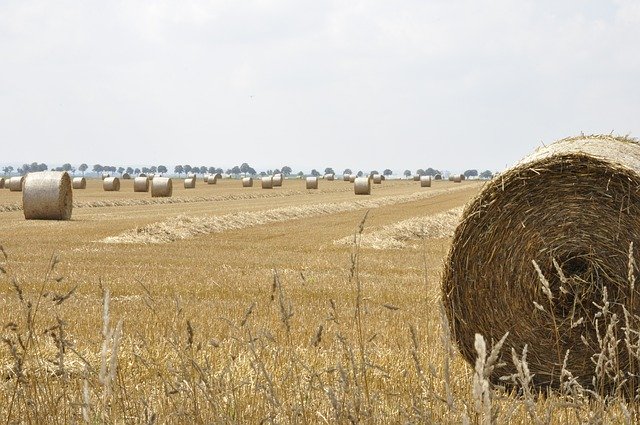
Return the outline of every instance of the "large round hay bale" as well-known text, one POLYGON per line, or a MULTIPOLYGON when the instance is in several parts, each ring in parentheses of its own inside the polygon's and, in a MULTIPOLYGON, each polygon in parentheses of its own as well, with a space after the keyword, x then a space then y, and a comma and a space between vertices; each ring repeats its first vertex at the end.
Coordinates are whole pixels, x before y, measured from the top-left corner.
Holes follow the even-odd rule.
POLYGON ((207 180, 206 180, 208 184, 217 184, 218 179, 222 179, 222 175, 218 173, 216 174, 211 174, 207 176, 207 180))
POLYGON ((84 177, 74 177, 72 181, 72 188, 75 189, 86 189, 86 178, 84 177))
POLYGON ((368 177, 359 177, 355 179, 354 184, 354 190, 356 195, 370 195, 371 191, 371 184, 372 178, 368 177))
POLYGON ((253 178, 251 177, 245 177, 243 178, 242 179, 242 187, 252 187, 253 185, 253 178))
POLYGON ((23 176, 15 176, 17 177, 12 177, 7 181, 9 182, 5 182, 5 186, 8 187, 9 190, 13 192, 21 192, 22 190, 25 177, 23 176))
POLYGON ((350 176, 352 175, 348 174, 344 174, 343 177, 343 181, 348 182, 350 181, 350 176))
POLYGON ((149 178, 145 176, 140 176, 142 177, 136 177, 134 180, 134 192, 148 192, 149 190, 149 178))
POLYGON ((3 188, 4 188, 5 184, 5 178, 1 177, 0 178, 0 189, 3 188))
POLYGON ((115 177, 108 177, 103 180, 103 190, 106 191, 119 191, 120 189, 120 182, 119 178, 115 177))
POLYGON ((306 177, 306 189, 318 189, 318 177, 313 176, 310 176, 306 177))
POLYGON ((328 173, 324 175, 324 178, 329 181, 334 181, 335 179, 335 174, 333 173, 328 173))
POLYGON ((196 178, 194 177, 189 177, 191 178, 186 178, 184 181, 184 188, 187 189, 191 189, 196 187, 196 178))
POLYGON ((431 187, 431 177, 429 176, 421 176, 420 179, 420 186, 423 187, 431 187))
POLYGON ((164 177, 155 177, 151 182, 151 197, 172 197, 172 179, 164 177))
POLYGON ((460 182, 464 179, 460 176, 462 175, 454 175, 452 179, 453 182, 456 183, 462 183, 460 182))
POLYGON ((272 189, 273 187, 273 180, 272 176, 265 176, 261 178, 261 185, 262 189, 272 189))
MULTIPOLYGON (((349 176, 349 182, 354 183, 357 178, 358 178, 357 175, 353 174, 349 176)), ((368 178, 367 176, 366 178, 368 178)))
MULTIPOLYGON (((636 282, 640 260, 640 153, 640 144, 633 139, 610 136, 581 136, 561 140, 538 150, 484 186, 480 193, 468 204, 454 236, 445 266, 442 283, 443 299, 454 336, 463 356, 471 365, 475 364, 474 334, 479 333, 488 341, 497 341, 509 331, 503 350, 503 357, 511 358, 511 348, 521 356, 526 345, 528 365, 535 387, 560 387, 562 366, 584 387, 600 393, 611 393, 622 379, 626 379, 622 395, 628 396, 640 382, 632 376, 637 372, 638 361, 625 344, 625 329, 639 329, 640 298, 636 282), (606 361, 597 368, 593 361, 606 361)), ((503 367, 496 368, 490 379, 497 384, 500 376, 517 374, 516 366, 508 359, 503 367)))
POLYGON ((374 174, 372 177, 374 185, 375 184, 381 184, 383 179, 382 175, 378 174, 374 174))
POLYGON ((413 181, 420 181, 420 178, 421 176, 417 174, 415 175, 413 175, 413 181))
POLYGON ((22 194, 23 211, 25 219, 69 220, 71 218, 73 206, 72 197, 72 189, 71 178, 67 172, 47 171, 30 173, 25 177, 22 194))
POLYGON ((273 175, 273 186, 276 187, 281 187, 283 183, 283 175, 278 173, 273 175))

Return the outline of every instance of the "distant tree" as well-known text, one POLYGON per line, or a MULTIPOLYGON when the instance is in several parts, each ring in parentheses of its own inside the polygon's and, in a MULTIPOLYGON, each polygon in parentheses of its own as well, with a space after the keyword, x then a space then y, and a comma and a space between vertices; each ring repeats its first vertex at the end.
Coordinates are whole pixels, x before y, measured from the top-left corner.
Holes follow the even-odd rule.
POLYGON ((167 167, 163 165, 159 165, 157 169, 158 173, 159 173, 163 174, 168 172, 168 171, 167 167))
POLYGON ((418 169, 416 172, 417 175, 422 176, 426 175, 425 171, 422 169, 418 169))
POLYGON ((150 169, 149 170, 150 172, 155 174, 156 172, 157 174, 157 168, 156 166, 152 166, 148 168, 150 169))
POLYGON ((365 174, 361 171, 358 171, 357 176, 357 177, 361 177, 365 174))
POLYGON ((60 167, 56 167, 54 170, 54 171, 58 171, 60 172, 65 171, 62 166, 58 166, 60 167))
POLYGON ((486 170, 481 173, 480 172, 480 177, 484 179, 490 179, 493 177, 493 173, 489 170, 486 170))
POLYGON ((212 167, 200 166, 199 169, 200 169, 200 173, 204 175, 205 174, 207 173, 209 168, 213 168, 212 167))
MULTIPOLYGON (((46 164, 42 163, 41 163, 37 165, 36 170, 39 171, 44 171, 48 169, 48 166, 46 164)), ((34 171, 33 169, 32 171, 34 171)))
POLYGON ((327 168, 326 167, 324 171, 325 173, 326 174, 335 174, 335 173, 333 169, 334 168, 328 167, 327 168))
POLYGON ((122 175, 125 172, 125 168, 121 166, 119 168, 118 166, 117 172, 122 175))
POLYGON ((316 177, 320 176, 320 174, 316 169, 312 169, 311 171, 311 175, 316 177))
POLYGON ((249 167, 247 171, 247 173, 253 176, 254 175, 256 175, 256 170, 254 168, 250 167, 249 167))
POLYGON ((142 173, 147 174, 151 172, 149 168, 147 167, 142 167, 142 170, 141 168, 142 173))
POLYGON ((390 169, 386 169, 383 171, 383 175, 385 176, 389 176, 393 175, 393 171, 390 169))
POLYGON ((303 171, 299 171, 297 175, 301 178, 304 177, 304 173, 303 171))
POLYGON ((133 172, 136 174, 140 174, 141 172, 140 168, 135 168, 135 170, 133 172))
POLYGON ((258 174, 262 177, 264 177, 268 175, 265 171, 262 171, 258 174))
POLYGON ((8 175, 12 173, 14 169, 12 166, 6 166, 3 168, 3 172, 8 175))
POLYGON ((219 167, 215 168, 215 173, 220 174, 224 173, 223 172, 223 169, 219 167))
POLYGON ((291 167, 287 166, 283 166, 281 171, 285 176, 289 176, 292 172, 292 171, 291 167))
POLYGON ((239 166, 235 166, 231 169, 231 173, 228 174, 230 174, 239 175, 241 172, 241 170, 239 166))
POLYGON ((213 167, 209 167, 208 170, 209 174, 215 174, 216 172, 216 168, 212 166, 213 167))
POLYGON ((176 165, 174 168, 174 173, 179 175, 177 176, 180 176, 184 171, 184 167, 181 165, 176 165))
POLYGON ((102 173, 104 169, 104 167, 103 166, 99 164, 94 164, 92 170, 97 174, 102 173))
POLYGON ((125 171, 127 172, 125 173, 131 174, 129 175, 134 174, 134 169, 131 167, 127 167, 125 171))
POLYGON ((184 165, 183 170, 184 173, 188 174, 192 172, 192 171, 197 174, 199 172, 199 168, 197 173, 195 170, 194 172, 192 166, 187 164, 188 165, 184 165))
POLYGON ((425 175, 432 176, 434 176, 442 173, 438 170, 434 169, 430 167, 425 170, 425 175))
POLYGON ((478 170, 474 169, 469 169, 471 170, 467 170, 463 173, 465 177, 477 177, 479 173, 478 174, 478 170))
POLYGON ((84 176, 85 171, 88 169, 88 165, 86 163, 82 163, 78 168, 78 169, 84 176))
POLYGON ((244 174, 245 176, 250 173, 249 172, 249 171, 251 168, 248 163, 245 162, 240 165, 240 172, 244 174))
POLYGON ((61 166, 62 170, 63 171, 71 172, 69 171, 71 171, 73 167, 72 166, 70 163, 66 163, 61 166))
POLYGON ((404 176, 408 178, 409 177, 413 174, 412 173, 410 170, 406 169, 403 174, 404 174, 404 176))
POLYGON ((352 170, 348 168, 347 168, 343 171, 343 175, 348 175, 352 174, 352 170))
POLYGON ((277 169, 273 170, 272 175, 275 174, 281 174, 281 171, 280 170, 276 168, 277 169))

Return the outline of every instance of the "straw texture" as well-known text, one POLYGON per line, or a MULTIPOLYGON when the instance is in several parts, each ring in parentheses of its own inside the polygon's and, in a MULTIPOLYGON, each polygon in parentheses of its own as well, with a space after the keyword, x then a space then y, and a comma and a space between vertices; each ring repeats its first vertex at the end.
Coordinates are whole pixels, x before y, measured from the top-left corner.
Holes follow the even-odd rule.
POLYGON ((354 182, 354 190, 356 195, 370 195, 371 191, 371 183, 372 179, 369 177, 357 177, 354 182))
POLYGON ((46 171, 30 173, 25 177, 22 197, 24 218, 29 219, 68 220, 71 218, 73 206, 71 178, 67 172, 46 171))
MULTIPOLYGON (((640 260, 637 249, 640 239, 640 147, 636 140, 622 137, 592 135, 564 139, 538 150, 487 184, 465 209, 461 223, 456 229, 443 274, 442 295, 453 333, 462 355, 472 366, 475 362, 474 335, 479 332, 488 340, 496 341, 509 332, 502 352, 522 353, 526 344, 528 367, 536 387, 559 388, 563 361, 567 369, 579 383, 600 393, 610 393, 620 382, 614 372, 596 375, 596 363, 613 359, 604 336, 610 332, 614 341, 622 341, 616 348, 615 367, 630 384, 639 382, 628 374, 638 370, 637 360, 629 354, 624 345, 625 310, 632 313, 630 327, 638 329, 640 298, 635 287, 635 278, 640 260)), ((496 368, 490 379, 495 383, 499 383, 499 377, 518 373, 512 361, 506 361, 504 367, 496 368)))

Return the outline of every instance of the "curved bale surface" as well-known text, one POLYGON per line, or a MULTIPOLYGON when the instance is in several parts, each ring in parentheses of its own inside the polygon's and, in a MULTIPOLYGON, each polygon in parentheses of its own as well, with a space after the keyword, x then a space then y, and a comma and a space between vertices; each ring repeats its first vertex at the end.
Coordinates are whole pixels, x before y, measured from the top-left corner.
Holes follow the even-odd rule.
POLYGON ((72 188, 75 189, 86 189, 86 178, 84 177, 74 177, 72 181, 72 188))
POLYGON ((70 175, 66 172, 47 171, 30 173, 25 177, 22 196, 24 219, 70 220, 73 207, 72 196, 72 185, 70 175))
POLYGON ((107 177, 103 179, 103 190, 106 191, 119 191, 120 189, 120 182, 119 178, 115 177, 107 177))
POLYGON ((413 175, 413 181, 420 181, 420 178, 421 176, 417 174, 415 175, 413 175))
MULTIPOLYGON (((483 335, 486 341, 497 341, 509 332, 501 352, 506 366, 496 368, 490 378, 493 383, 499 383, 499 377, 518 373, 511 359, 512 348, 520 358, 526 345, 528 367, 533 378, 532 384, 540 389, 560 387, 562 364, 582 386, 600 393, 611 394, 624 378, 628 380, 620 388, 627 397, 639 381, 629 375, 638 370, 638 357, 629 354, 625 344, 626 316, 632 329, 639 329, 640 320, 632 313, 640 311, 640 295, 634 280, 638 277, 640 234, 640 145, 635 139, 595 135, 563 139, 536 151, 486 185, 465 209, 460 225, 456 229, 443 273, 442 297, 454 337, 463 356, 473 368, 477 355, 474 345, 475 333, 483 335), (602 359, 602 353, 608 363, 597 373, 593 360, 602 359)), ((631 336, 631 344, 637 344, 638 336, 631 336)))
POLYGON ((186 178, 184 181, 184 188, 187 189, 191 189, 196 187, 196 178, 194 177, 190 177, 192 178, 186 178))
POLYGON ((372 179, 369 177, 357 177, 354 182, 354 190, 356 195, 370 195, 371 191, 371 183, 372 179))
POLYGON ((155 177, 151 182, 151 197, 172 197, 172 179, 164 177, 155 177))
POLYGON ((261 178, 261 185, 262 189, 272 189, 273 187, 273 178, 270 176, 266 176, 261 178))
POLYGON ((243 178, 242 179, 242 187, 252 187, 253 185, 253 178, 249 177, 245 177, 243 178))
POLYGON ((274 174, 272 178, 273 186, 274 187, 281 187, 283 183, 283 175, 281 174, 274 174))
POLYGON ((421 176, 420 179, 420 186, 423 187, 431 187, 431 177, 429 176, 421 176))
POLYGON ((375 184, 381 184, 383 180, 383 176, 379 174, 374 174, 372 177, 374 185, 375 184))
POLYGON ((149 178, 145 176, 139 176, 141 177, 136 177, 134 180, 134 192, 148 192, 149 190, 149 178))
POLYGON ((22 192, 25 177, 23 176, 15 176, 17 177, 12 177, 7 181, 5 183, 5 187, 7 187, 10 191, 17 192, 22 192))
POLYGON ((318 178, 314 176, 308 176, 310 177, 306 177, 306 189, 318 189, 318 178))

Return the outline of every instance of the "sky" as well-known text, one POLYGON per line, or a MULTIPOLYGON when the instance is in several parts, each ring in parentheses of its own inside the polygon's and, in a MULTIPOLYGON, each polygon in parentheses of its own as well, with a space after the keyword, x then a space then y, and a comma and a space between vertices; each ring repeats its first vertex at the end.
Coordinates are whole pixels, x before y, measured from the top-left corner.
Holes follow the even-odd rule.
POLYGON ((0 165, 44 162, 48 164, 159 165, 191 164, 228 168, 246 162, 258 170, 290 166, 296 171, 352 168, 366 170, 434 168, 459 172, 471 168, 501 170, 544 143, 582 133, 640 134, 640 1, 455 0, 356 0, 68 1, 0 0, 0 165))

